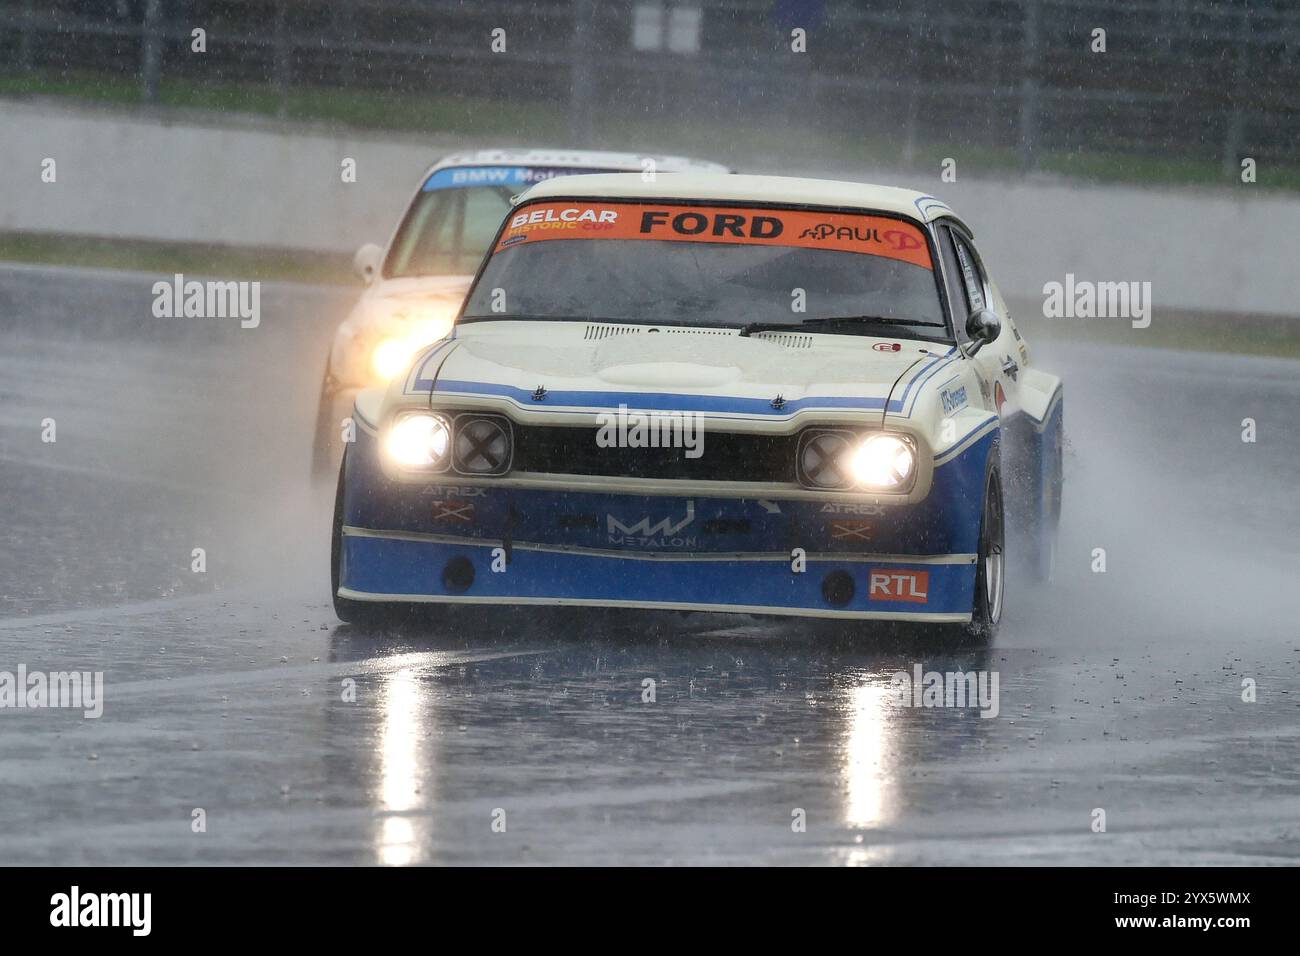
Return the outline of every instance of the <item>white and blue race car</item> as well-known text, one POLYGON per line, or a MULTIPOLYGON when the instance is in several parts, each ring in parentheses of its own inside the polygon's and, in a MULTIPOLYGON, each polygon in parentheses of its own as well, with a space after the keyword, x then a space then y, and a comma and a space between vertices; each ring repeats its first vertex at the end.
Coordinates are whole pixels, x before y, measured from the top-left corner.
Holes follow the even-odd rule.
POLYGON ((386 247, 366 243, 354 255, 354 269, 367 287, 334 335, 320 393, 313 456, 313 474, 318 478, 332 477, 341 453, 343 436, 356 394, 361 388, 384 385, 403 370, 417 351, 447 334, 474 274, 514 196, 536 183, 558 176, 634 170, 647 177, 661 173, 729 171, 723 166, 698 159, 601 151, 541 149, 487 149, 447 155, 427 169, 386 247))
POLYGON ((680 174, 647 181, 637 174, 576 176, 539 183, 518 197, 496 234, 453 328, 384 389, 363 390, 355 401, 356 441, 348 446, 339 479, 333 527, 332 584, 338 616, 349 621, 410 604, 587 605, 929 622, 987 640, 1002 619, 1007 530, 1016 527, 1030 570, 1050 574, 1061 500, 1062 388, 1059 378, 1035 368, 963 221, 942 201, 918 192, 860 184, 774 177, 680 174))

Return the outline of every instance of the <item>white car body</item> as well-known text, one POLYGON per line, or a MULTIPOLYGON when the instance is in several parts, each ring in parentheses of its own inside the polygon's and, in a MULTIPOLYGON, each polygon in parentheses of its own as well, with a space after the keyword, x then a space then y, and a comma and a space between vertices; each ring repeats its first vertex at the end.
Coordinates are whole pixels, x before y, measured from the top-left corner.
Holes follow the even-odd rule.
POLYGON ((933 622, 991 636, 1001 615, 1003 488, 1013 526, 1021 516, 1035 572, 1050 574, 1061 488, 1062 388, 1059 378, 1035 367, 960 218, 942 201, 914 191, 859 184, 758 176, 683 175, 648 183, 627 174, 551 180, 518 197, 450 335, 421 354, 400 381, 359 394, 354 412, 359 430, 340 479, 335 532, 335 595, 342 616, 370 606, 410 603, 583 604, 933 622), (651 417, 694 416, 708 439, 699 462, 688 456, 648 465, 650 452, 597 451, 604 422, 627 410, 651 417), (836 310, 807 321, 791 315, 783 262, 807 278, 824 269, 824 286, 858 304, 875 295, 887 304, 905 287, 941 321, 884 320, 836 310), (522 267, 520 248, 552 279, 561 312, 549 319, 522 305, 519 318, 489 314, 484 292, 522 267), (848 474, 876 439, 911 446, 911 459, 894 487, 857 478, 826 485, 813 470, 834 457, 832 472, 848 474), (395 426, 408 420, 442 433, 428 467, 402 465, 409 441, 395 426), (667 319, 605 318, 593 299, 614 303, 636 274, 646 281, 630 300, 667 319), (480 424, 489 420, 504 431, 488 471, 479 467, 480 424), (602 259, 597 223, 609 223, 605 238, 627 240, 602 259), (699 272, 677 287, 676 264, 697 262, 699 272), (853 283, 876 268, 895 281, 853 283), (568 269, 554 266, 566 246, 577 249, 568 269), (511 556, 509 574, 491 566, 494 554, 511 556), (781 319, 751 323, 748 309, 781 319), (851 262, 824 251, 860 253, 851 262), (776 224, 760 235, 760 214, 776 224), (811 460, 803 453, 830 436, 811 460), (706 243, 722 248, 709 260, 706 243))

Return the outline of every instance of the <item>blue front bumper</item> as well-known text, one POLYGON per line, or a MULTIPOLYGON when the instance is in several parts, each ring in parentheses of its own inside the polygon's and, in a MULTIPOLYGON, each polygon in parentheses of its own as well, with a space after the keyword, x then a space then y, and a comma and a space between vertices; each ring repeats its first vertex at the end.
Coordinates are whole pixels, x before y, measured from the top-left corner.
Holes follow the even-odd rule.
POLYGON ((647 607, 835 617, 969 621, 975 573, 974 558, 962 556, 894 559, 864 555, 810 555, 800 571, 794 572, 789 554, 728 556, 718 555, 582 553, 513 542, 507 554, 502 542, 428 538, 352 529, 345 530, 340 595, 354 600, 647 607))
POLYGON ((445 479, 421 483, 391 482, 378 466, 374 437, 362 432, 346 457, 339 596, 357 601, 580 605, 689 609, 789 615, 943 621, 969 621, 975 585, 975 561, 984 470, 991 438, 977 442, 959 457, 937 469, 931 492, 920 505, 855 508, 809 500, 732 499, 508 487, 487 482, 472 486, 445 479))

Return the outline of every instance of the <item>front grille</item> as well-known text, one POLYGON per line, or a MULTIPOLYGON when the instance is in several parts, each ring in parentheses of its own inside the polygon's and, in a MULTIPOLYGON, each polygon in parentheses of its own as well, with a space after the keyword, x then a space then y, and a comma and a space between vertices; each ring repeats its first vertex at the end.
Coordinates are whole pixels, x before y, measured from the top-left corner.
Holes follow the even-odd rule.
POLYGON ((618 447, 600 447, 597 443, 598 428, 523 426, 514 426, 515 446, 513 472, 565 474, 637 478, 791 483, 795 481, 795 457, 797 436, 764 436, 706 431, 703 437, 702 456, 688 459, 684 448, 618 447))

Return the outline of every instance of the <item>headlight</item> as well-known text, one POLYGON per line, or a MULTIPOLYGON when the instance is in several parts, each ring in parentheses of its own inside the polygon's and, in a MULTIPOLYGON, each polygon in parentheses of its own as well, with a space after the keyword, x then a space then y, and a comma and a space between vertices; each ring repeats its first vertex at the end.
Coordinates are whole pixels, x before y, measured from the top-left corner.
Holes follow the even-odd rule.
POLYGON ((492 415, 463 414, 456 418, 453 457, 454 469, 462 474, 477 475, 502 475, 510 470, 513 452, 512 433, 509 421, 503 417, 492 415))
POLYGON ((392 337, 381 340, 374 348, 371 359, 372 368, 376 375, 385 381, 390 380, 405 370, 418 346, 407 338, 392 337))
POLYGON ((808 487, 837 491, 868 490, 886 492, 905 492, 914 482, 917 462, 915 444, 909 436, 893 433, 861 434, 847 431, 825 430, 805 432, 798 447, 797 472, 800 483, 808 487))
POLYGON ((446 468, 451 435, 449 423, 440 416, 424 413, 414 413, 398 418, 389 429, 385 445, 387 453, 393 462, 403 467, 435 470, 446 468))
POLYGON ((910 484, 916 463, 916 453, 909 441, 892 434, 877 434, 865 438, 852 452, 849 461, 849 470, 857 484, 864 487, 883 490, 900 490, 910 484))
POLYGON ((798 457, 798 472, 801 483, 815 488, 846 489, 852 484, 852 478, 846 467, 851 448, 852 433, 829 432, 805 433, 801 442, 798 457))
POLYGON ((404 372, 417 352, 447 336, 453 325, 452 316, 427 316, 408 320, 409 331, 381 339, 374 348, 371 355, 371 369, 382 381, 389 381, 404 372))

